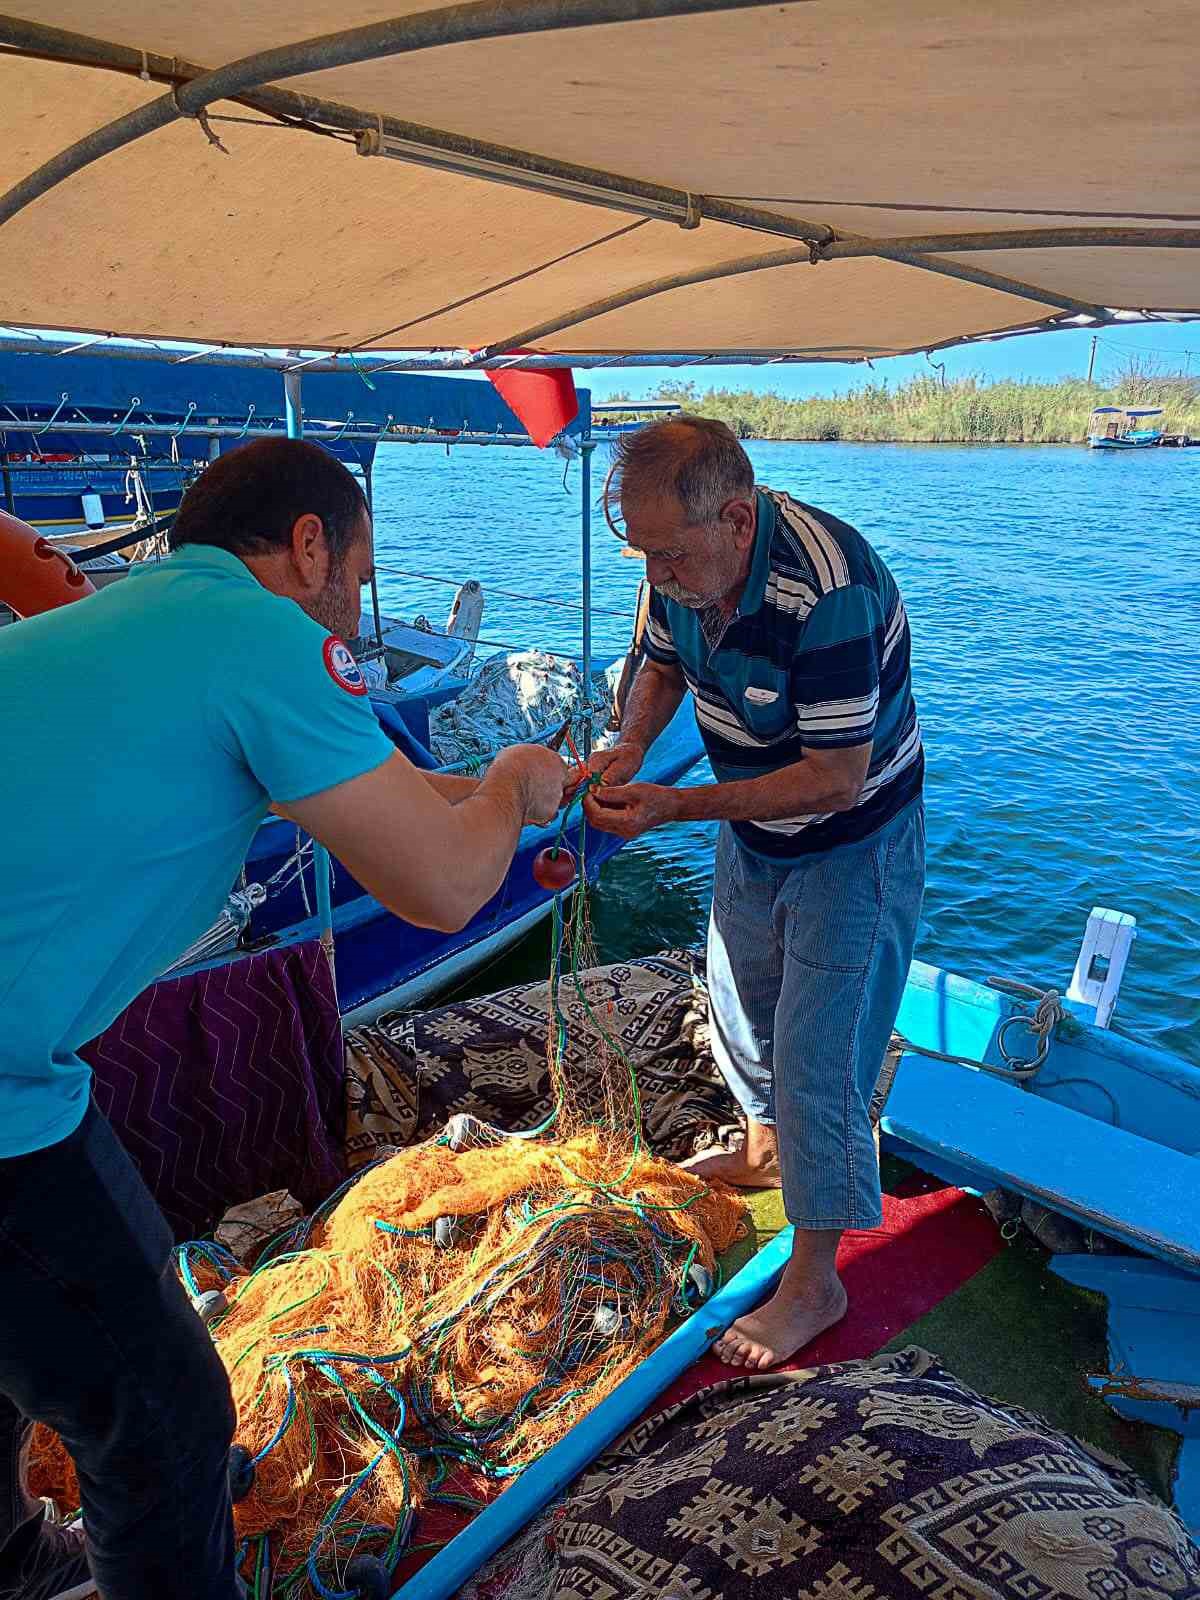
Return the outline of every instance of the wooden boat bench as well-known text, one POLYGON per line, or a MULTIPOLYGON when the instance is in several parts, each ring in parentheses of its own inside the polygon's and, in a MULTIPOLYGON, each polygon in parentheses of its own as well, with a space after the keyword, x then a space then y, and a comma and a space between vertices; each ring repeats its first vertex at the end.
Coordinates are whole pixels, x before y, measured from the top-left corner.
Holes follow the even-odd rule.
POLYGON ((1066 1108, 987 1073, 905 1053, 881 1119, 881 1132, 913 1151, 918 1165, 925 1154, 933 1172, 982 1191, 1000 1187, 1034 1200, 1087 1226, 1184 1270, 1200 1274, 1200 1160, 1066 1108))

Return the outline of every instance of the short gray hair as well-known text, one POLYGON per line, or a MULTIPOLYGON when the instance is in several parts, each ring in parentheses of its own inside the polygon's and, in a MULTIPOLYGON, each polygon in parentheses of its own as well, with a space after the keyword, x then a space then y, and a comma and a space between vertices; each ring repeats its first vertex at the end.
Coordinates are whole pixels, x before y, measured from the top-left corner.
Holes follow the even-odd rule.
POLYGON ((732 498, 753 496, 756 483, 750 458, 729 426, 715 419, 681 413, 617 437, 613 445, 613 459, 604 488, 604 506, 611 522, 612 499, 622 497, 627 486, 675 496, 691 524, 708 525, 716 521, 722 506, 732 498))

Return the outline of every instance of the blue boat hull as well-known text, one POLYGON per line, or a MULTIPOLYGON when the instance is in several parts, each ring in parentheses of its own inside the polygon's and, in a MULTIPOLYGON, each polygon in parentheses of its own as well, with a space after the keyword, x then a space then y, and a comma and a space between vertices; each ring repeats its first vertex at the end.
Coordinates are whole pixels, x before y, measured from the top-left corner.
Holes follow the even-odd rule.
MULTIPOLYGON (((3 506, 24 521, 52 536, 107 526, 116 530, 133 521, 138 509, 134 497, 126 492, 126 467, 90 467, 85 463, 65 463, 46 467, 8 465, 3 475, 3 506), (99 495, 105 522, 89 522, 83 503, 83 495, 99 495)), ((188 474, 183 464, 173 470, 146 472, 143 481, 153 495, 155 511, 163 517, 173 515, 180 502, 188 474)))
POLYGON ((1142 436, 1128 436, 1121 438, 1110 438, 1103 436, 1089 436, 1088 443, 1091 448, 1096 449, 1121 450, 1138 449, 1158 446, 1162 440, 1162 432, 1155 431, 1142 436))
MULTIPOLYGON (((1048 1208, 1136 1253, 1058 1254, 1052 1264, 1059 1276, 1108 1298, 1109 1372, 1093 1375, 1089 1385, 1121 1414, 1171 1429, 1182 1436, 1175 1486, 1175 1505, 1192 1533, 1200 1532, 1200 1133, 1200 1070, 1175 1056, 1068 1016, 1056 1027, 1042 1066, 1022 1082, 1015 1080, 1001 1050, 1002 1030, 1015 1010, 1029 1012, 996 989, 914 962, 896 1026, 917 1051, 903 1055, 880 1125, 888 1145, 936 1176, 979 1193, 998 1187, 1048 1208), (931 1057, 930 1051, 985 1064, 995 1071, 931 1057)), ((1034 1035, 1017 1022, 1006 1034, 1011 1053, 1033 1059, 1034 1035)))
MULTIPOLYGON (((1107 1122, 1148 1141, 1192 1155, 1200 1154, 1200 1069, 1167 1052, 1072 1018, 1059 1027, 1045 1066, 1024 1091, 1100 1122, 1107 1122)), ((999 1026, 1016 1010, 1027 1009, 997 989, 916 960, 912 967, 897 1023, 898 1032, 921 1047, 1003 1066, 997 1046, 999 1026)), ((963 1071, 946 1064, 943 1072, 963 1071)))
MULTIPOLYGON (((387 1006, 421 1002, 502 951, 549 914, 553 898, 531 876, 534 856, 558 837, 557 823, 548 828, 526 828, 502 887, 461 932, 450 934, 417 927, 392 915, 361 887, 346 868, 335 862, 332 898, 339 1007, 352 1023, 365 1021, 387 1006)), ((311 870, 302 889, 299 879, 273 897, 253 918, 248 933, 253 948, 267 943, 299 943, 319 935, 311 870)), ((703 750, 689 700, 656 742, 642 774, 646 781, 673 784, 702 758, 703 750)), ((297 845, 294 825, 273 817, 261 826, 246 860, 246 879, 263 884, 285 865, 297 845)), ((584 851, 587 876, 592 880, 625 841, 587 828, 584 851)), ((576 848, 577 824, 573 820, 568 829, 572 848, 576 848)), ((235 955, 202 965, 214 966, 239 957, 235 955)))

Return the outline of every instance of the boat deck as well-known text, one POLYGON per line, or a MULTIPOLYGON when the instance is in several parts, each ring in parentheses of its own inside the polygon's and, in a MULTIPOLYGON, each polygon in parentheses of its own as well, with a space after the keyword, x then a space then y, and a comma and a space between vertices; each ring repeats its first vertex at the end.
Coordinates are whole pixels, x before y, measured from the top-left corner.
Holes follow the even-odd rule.
MULTIPOLYGON (((848 1317, 788 1366, 855 1358, 916 1343, 937 1355, 948 1370, 984 1394, 1038 1412, 1056 1426, 1132 1466, 1159 1495, 1169 1500, 1179 1438, 1171 1431, 1118 1417, 1087 1385, 1088 1376, 1108 1371, 1107 1310, 1105 1299, 1069 1284, 1049 1270, 1050 1254, 1024 1233, 1007 1245, 981 1203, 884 1154, 885 1222, 879 1234, 847 1234, 838 1263, 852 1299, 848 1317)), ((726 1254, 722 1268, 732 1271, 785 1225, 781 1195, 764 1190, 751 1196, 755 1235, 726 1254)))

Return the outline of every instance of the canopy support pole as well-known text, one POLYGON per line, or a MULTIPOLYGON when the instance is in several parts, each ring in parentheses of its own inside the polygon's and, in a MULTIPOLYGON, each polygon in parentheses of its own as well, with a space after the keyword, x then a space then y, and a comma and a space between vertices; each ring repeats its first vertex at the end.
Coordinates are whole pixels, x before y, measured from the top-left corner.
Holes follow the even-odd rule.
POLYGON ((591 459, 596 443, 588 434, 581 441, 581 525, 582 615, 582 671, 584 687, 585 704, 589 709, 582 731, 582 753, 585 759, 590 755, 593 719, 590 708, 592 688, 592 561, 591 538, 591 459))
POLYGON ((297 371, 290 369, 284 371, 283 378, 286 434, 289 439, 301 439, 303 435, 303 424, 301 382, 301 374, 297 371))
MULTIPOLYGON (((377 573, 373 560, 370 581, 370 589, 373 623, 380 660, 384 665, 385 674, 387 670, 387 662, 383 637, 377 573)), ((368 514, 372 523, 372 538, 374 539, 373 467, 374 459, 374 451, 372 450, 364 467, 364 487, 367 504, 368 514)))
MULTIPOLYGON (((313 863, 316 898, 321 943, 326 955, 336 998, 336 968, 331 895, 332 866, 328 851, 322 843, 313 838, 313 863)), ((303 422, 301 374, 292 368, 283 373, 286 432, 289 439, 299 440, 303 437, 303 422)))

